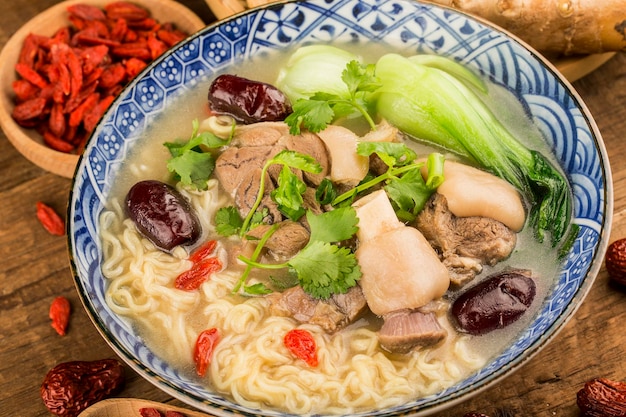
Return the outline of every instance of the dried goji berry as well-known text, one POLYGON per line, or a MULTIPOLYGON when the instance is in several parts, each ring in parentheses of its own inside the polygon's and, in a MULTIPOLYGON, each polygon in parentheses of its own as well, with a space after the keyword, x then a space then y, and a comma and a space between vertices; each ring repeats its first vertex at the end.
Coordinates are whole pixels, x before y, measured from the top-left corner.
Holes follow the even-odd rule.
POLYGON ((42 135, 44 143, 49 147, 57 151, 66 153, 70 153, 74 151, 75 147, 72 143, 59 137, 55 135, 50 131, 44 131, 42 135))
POLYGON ((52 321, 51 324, 57 333, 62 336, 66 334, 66 330, 69 323, 70 314, 71 310, 70 304, 68 299, 62 296, 57 296, 53 301, 50 306, 49 313, 49 317, 52 321))
POLYGON ((40 89, 28 81, 23 79, 19 79, 12 82, 12 88, 17 98, 18 102, 22 102, 36 97, 36 95, 40 90, 40 89))
POLYGON ((187 35, 182 32, 174 30, 168 30, 162 29, 157 31, 157 37, 165 43, 170 47, 185 39, 187 35))
POLYGON ((100 78, 100 88, 110 88, 124 82, 126 78, 126 71, 124 65, 121 63, 115 63, 105 68, 100 78))
POLYGON ((177 289, 189 291, 196 290, 209 278, 210 274, 218 271, 222 268, 222 264, 219 259, 214 257, 205 259, 193 264, 193 266, 188 270, 180 274, 176 279, 174 284, 177 289))
POLYGON ((84 20, 105 20, 106 18, 105 14, 102 9, 95 6, 81 3, 77 4, 74 4, 67 7, 67 11, 72 15, 76 16, 84 20))
POLYGON ((131 79, 138 75, 148 64, 144 61, 134 57, 133 57, 125 61, 125 69, 127 77, 131 79))
POLYGON ((18 122, 36 118, 43 115, 46 104, 45 98, 37 97, 20 103, 15 106, 12 112, 12 117, 18 122))
POLYGON ((44 78, 32 68, 26 64, 19 62, 15 65, 16 72, 23 78, 27 80, 38 87, 43 88, 48 84, 44 78))
POLYGON ((135 57, 146 61, 151 60, 152 56, 150 51, 147 45, 142 42, 135 42, 133 43, 127 43, 119 45, 113 46, 111 49, 111 54, 118 57, 127 58, 135 57))
POLYGON ((69 126, 78 126, 83 120, 85 115, 89 112, 95 107, 98 102, 100 97, 100 93, 94 92, 85 99, 75 110, 71 112, 68 123, 69 126))
POLYGON ((171 22, 161 24, 151 17, 147 9, 124 0, 107 4, 104 8, 78 3, 66 7, 70 25, 59 28, 52 36, 29 34, 24 40, 15 69, 19 77, 13 84, 15 106, 12 112, 13 119, 22 127, 36 129, 43 137, 44 143, 56 150, 64 152, 74 152, 81 150, 87 138, 110 103, 122 90, 128 81, 139 74, 148 64, 167 49, 176 40, 183 38, 187 35, 177 30, 171 22), (106 99, 95 99, 97 93, 106 99))
POLYGON ((141 20, 150 16, 148 10, 141 7, 132 3, 124 1, 118 1, 107 4, 104 8, 107 18, 115 20, 116 19, 124 19, 128 21, 141 20))
POLYGON ((309 366, 314 367, 318 366, 317 347, 316 343, 311 333, 303 329, 292 329, 285 335, 283 340, 284 344, 291 353, 298 358, 306 362, 309 366))
POLYGON ((186 416, 182 413, 177 411, 170 410, 166 410, 165 415, 165 417, 184 417, 186 416))
POLYGON ((92 131, 95 127, 95 126, 114 99, 114 96, 110 95, 100 100, 96 105, 89 113, 84 116, 83 123, 84 127, 86 131, 92 131))
POLYGON ((62 218, 58 215, 54 209, 40 201, 36 203, 36 214, 38 219, 43 226, 48 232, 52 234, 61 236, 65 234, 65 224, 62 218))
POLYGON ((140 416, 143 417, 162 417, 162 414, 155 408, 148 407, 144 407, 139 409, 140 416))
POLYGON ((201 332, 196 340, 194 352, 194 361, 196 365, 196 371, 199 376, 203 377, 206 373, 207 368, 210 364, 212 355, 217 344, 220 338, 218 330, 215 327, 201 332))
POLYGON ((189 260, 196 263, 206 258, 213 253, 217 245, 217 240, 209 240, 202 245, 198 248, 190 255, 189 260))
POLYGON ((55 103, 51 109, 48 125, 51 133, 58 137, 62 137, 65 133, 66 123, 65 117, 63 113, 63 105, 59 103, 55 103))

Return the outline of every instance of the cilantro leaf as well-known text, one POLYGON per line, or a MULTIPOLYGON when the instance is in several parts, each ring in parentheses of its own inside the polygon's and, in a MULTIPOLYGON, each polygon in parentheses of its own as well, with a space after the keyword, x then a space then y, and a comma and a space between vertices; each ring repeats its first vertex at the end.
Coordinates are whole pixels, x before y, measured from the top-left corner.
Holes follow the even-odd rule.
POLYGON ((289 265, 296 271, 301 285, 304 291, 315 298, 327 299, 334 294, 345 293, 350 288, 356 284, 361 275, 361 271, 355 256, 349 249, 320 241, 312 241, 293 258, 289 261, 289 265))
POLYGON ((239 231, 243 224, 243 220, 240 215, 236 207, 231 206, 226 207, 222 207, 217 211, 215 216, 216 232, 223 236, 229 236, 236 235, 239 231))
POLYGON ((251 295, 263 295, 268 294, 272 292, 272 290, 262 283, 257 283, 252 285, 244 287, 244 292, 251 295))
POLYGON ((392 167, 403 166, 413 162, 417 157, 417 153, 403 143, 389 142, 359 142, 357 145, 357 154, 364 156, 369 156, 376 153, 387 166, 392 167))
POLYGON ((290 134, 298 135, 303 127, 311 132, 316 133, 322 130, 335 119, 349 115, 355 112, 361 114, 372 128, 377 128, 367 109, 367 103, 366 94, 373 92, 380 87, 374 72, 375 66, 372 64, 366 65, 354 60, 348 63, 342 73, 342 81, 346 84, 350 97, 348 98, 336 94, 320 92, 316 93, 307 99, 299 99, 292 106, 293 112, 284 120, 290 128, 290 134))
POLYGON ((280 211, 292 220, 296 221, 300 219, 305 212, 303 205, 303 194, 306 190, 306 184, 296 176, 293 172, 287 165, 284 165, 277 179, 278 186, 271 192, 271 197, 277 204, 280 211))
POLYGON ((314 133, 316 133, 324 129, 327 125, 331 123, 334 117, 334 113, 328 101, 324 100, 306 99, 299 99, 292 106, 292 113, 284 120, 290 128, 290 134, 295 135, 300 134, 302 127, 314 133))
POLYGON ((311 230, 310 241, 318 241, 326 243, 338 242, 349 239, 356 234, 357 230, 358 218, 356 214, 356 210, 352 207, 343 207, 316 215, 310 211, 306 213, 306 218, 311 230))
POLYGON ((185 185, 193 185, 196 189, 206 190, 208 186, 207 182, 215 167, 215 161, 213 157, 210 153, 205 153, 190 151, 182 153, 168 161, 167 167, 170 172, 176 173, 181 182, 185 185))
MULTIPOLYGON (((309 172, 319 173, 322 169, 315 159, 307 155, 288 150, 283 150, 272 158, 267 160, 262 169, 258 192, 254 203, 245 219, 239 234, 242 235, 249 230, 252 219, 260 205, 265 192, 265 188, 266 174, 270 166, 274 164, 281 164, 289 168, 294 168, 309 172)), ((273 197, 277 196, 286 198, 283 202, 285 209, 293 215, 297 215, 298 207, 298 201, 287 201, 290 195, 292 197, 298 193, 294 193, 294 180, 286 178, 282 186, 286 188, 281 190, 280 184, 278 189, 272 193, 273 197)), ((303 188, 296 185, 295 189, 302 189, 300 194, 304 193, 306 187, 303 188)), ((286 172, 285 177, 289 176, 286 172)))
POLYGON ((165 142, 164 145, 169 151, 172 158, 167 161, 167 168, 171 172, 185 185, 193 185, 196 189, 207 190, 207 182, 215 167, 215 161, 213 155, 209 152, 205 152, 205 149, 217 148, 226 145, 230 142, 230 138, 226 140, 220 138, 210 132, 206 132, 198 133, 199 125, 197 118, 192 123, 193 128, 191 138, 185 142, 180 141, 174 142, 165 142))

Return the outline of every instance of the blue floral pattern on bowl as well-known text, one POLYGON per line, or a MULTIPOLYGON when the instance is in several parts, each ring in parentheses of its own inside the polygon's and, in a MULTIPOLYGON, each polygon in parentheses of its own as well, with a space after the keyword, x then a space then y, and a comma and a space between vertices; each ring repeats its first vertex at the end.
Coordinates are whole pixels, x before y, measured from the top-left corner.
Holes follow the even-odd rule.
POLYGON ((383 416, 431 414, 461 400, 516 370, 550 340, 572 315, 587 293, 601 265, 609 233, 613 202, 610 168, 600 135, 589 112, 568 83, 542 58, 502 31, 459 12, 410 0, 313 0, 305 2, 276 3, 232 17, 200 31, 150 66, 125 90, 99 124, 77 166, 68 209, 70 255, 77 288, 92 319, 109 344, 134 370, 171 395, 215 415, 254 415, 283 416, 279 412, 250 409, 234 404, 181 375, 149 350, 127 322, 113 314, 104 301, 105 281, 99 267, 102 255, 98 232, 98 219, 119 167, 148 124, 175 102, 180 95, 241 59, 253 59, 273 51, 311 43, 346 42, 358 45, 381 41, 405 53, 434 53, 454 58, 514 93, 527 109, 573 184, 575 219, 581 230, 555 283, 536 318, 511 346, 473 375, 442 392, 393 408, 354 415, 383 416))

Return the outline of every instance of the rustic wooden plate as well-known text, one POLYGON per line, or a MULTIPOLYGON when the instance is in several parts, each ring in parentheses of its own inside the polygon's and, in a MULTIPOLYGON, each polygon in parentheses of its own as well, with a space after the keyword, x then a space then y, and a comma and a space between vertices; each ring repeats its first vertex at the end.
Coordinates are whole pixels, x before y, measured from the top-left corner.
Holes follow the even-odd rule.
MULTIPOLYGON (((615 55, 614 51, 609 53, 553 59, 551 61, 556 67, 565 77, 568 81, 573 82, 587 75, 597 69, 615 55)), ((207 4, 215 16, 219 19, 224 19, 234 14, 242 12, 249 8, 260 6, 272 2, 272 0, 205 0, 207 4)))
POLYGON ((91 406, 78 415, 81 417, 118 417, 139 416, 139 409, 144 408, 154 408, 163 414, 167 411, 175 411, 180 413, 186 417, 211 417, 210 415, 196 411, 152 401, 135 398, 112 398, 100 401, 91 406))
MULTIPOLYGON (((78 155, 59 152, 52 149, 45 145, 40 134, 33 130, 25 129, 18 125, 11 117, 11 113, 14 106, 12 84, 16 77, 14 65, 17 61, 24 40, 29 33, 34 33, 49 36, 61 27, 68 25, 66 9, 69 5, 76 3, 90 4, 102 7, 113 0, 68 0, 59 3, 36 16, 19 29, 8 41, 0 54, 0 60, 3 64, 0 69, 0 126, 9 140, 22 155, 38 166, 55 174, 69 178, 73 176, 78 159, 78 155)), ((194 33, 204 27, 205 23, 193 12, 178 2, 171 0, 131 0, 137 4, 141 5, 150 10, 152 17, 162 22, 174 22, 178 28, 188 33, 194 33)))

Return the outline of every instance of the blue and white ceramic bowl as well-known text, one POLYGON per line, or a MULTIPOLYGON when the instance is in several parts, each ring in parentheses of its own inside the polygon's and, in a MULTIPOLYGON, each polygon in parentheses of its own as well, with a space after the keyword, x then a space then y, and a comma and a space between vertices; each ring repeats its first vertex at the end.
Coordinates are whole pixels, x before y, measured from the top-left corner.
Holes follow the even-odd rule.
POLYGON ((216 415, 283 415, 277 412, 249 409, 230 402, 183 376, 151 352, 128 324, 110 310, 104 299, 105 283, 100 267, 102 251, 98 233, 98 219, 120 166, 152 119, 172 105, 180 94, 240 60, 307 43, 350 42, 359 45, 381 40, 408 53, 435 53, 454 58, 511 91, 526 107, 573 184, 576 223, 580 225, 580 232, 558 277, 536 317, 511 345, 476 373, 444 391, 391 409, 377 410, 366 414, 380 416, 405 415, 429 415, 461 401, 510 374, 535 354, 561 329, 583 300, 600 268, 607 244, 612 214, 612 185, 608 160, 600 135, 592 117, 573 89, 546 60, 503 31, 455 11, 410 0, 312 0, 305 2, 276 3, 235 16, 203 29, 145 70, 119 97, 96 129, 76 169, 69 205, 69 247, 76 285, 86 308, 103 337, 131 367, 162 390, 191 405, 216 415))

